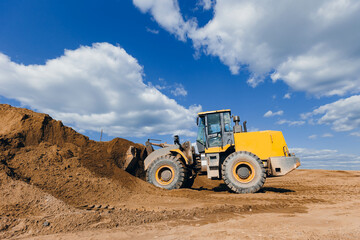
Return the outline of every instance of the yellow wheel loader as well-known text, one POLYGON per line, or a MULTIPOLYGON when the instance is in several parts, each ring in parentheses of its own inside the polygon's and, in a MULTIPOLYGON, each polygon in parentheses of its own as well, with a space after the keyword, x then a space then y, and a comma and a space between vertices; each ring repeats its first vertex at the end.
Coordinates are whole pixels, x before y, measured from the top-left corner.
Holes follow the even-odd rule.
POLYGON ((165 189, 177 189, 183 187, 191 187, 197 174, 202 173, 206 173, 209 179, 218 179, 222 178, 230 190, 237 193, 250 193, 257 192, 264 185, 266 177, 278 176, 282 176, 286 174, 300 166, 299 158, 290 153, 281 131, 264 131, 248 132, 245 120, 241 126, 239 116, 231 116, 231 110, 223 110, 203 112, 198 113, 197 123, 198 127, 198 132, 196 144, 192 145, 190 142, 180 143, 178 135, 174 137, 174 144, 158 143, 153 143, 148 140, 146 144, 148 155, 144 161, 144 165, 146 172, 146 178, 148 182, 165 189), (154 150, 153 146, 159 146, 159 149, 154 150), (234 126, 230 123, 233 118, 234 126))

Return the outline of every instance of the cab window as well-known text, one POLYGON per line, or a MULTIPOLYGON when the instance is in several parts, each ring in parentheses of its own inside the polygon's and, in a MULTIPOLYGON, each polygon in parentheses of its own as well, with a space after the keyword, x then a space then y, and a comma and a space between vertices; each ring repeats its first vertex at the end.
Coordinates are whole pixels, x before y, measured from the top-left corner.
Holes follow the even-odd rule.
POLYGON ((209 147, 215 147, 220 146, 222 145, 221 126, 221 121, 219 112, 214 114, 211 114, 207 115, 208 133, 208 139, 209 147))
POLYGON ((197 141, 198 142, 202 144, 203 145, 205 145, 205 125, 204 116, 203 116, 199 118, 198 130, 197 141))
POLYGON ((224 128, 225 132, 232 132, 231 123, 231 119, 230 114, 229 112, 225 112, 223 115, 224 121, 224 128))

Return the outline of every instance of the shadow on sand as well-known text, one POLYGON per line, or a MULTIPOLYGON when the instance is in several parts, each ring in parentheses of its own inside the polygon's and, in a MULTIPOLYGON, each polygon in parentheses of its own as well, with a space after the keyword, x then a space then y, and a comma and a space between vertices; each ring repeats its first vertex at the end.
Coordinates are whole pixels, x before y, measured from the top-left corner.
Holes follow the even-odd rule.
POLYGON ((294 192, 296 191, 288 189, 282 188, 266 187, 265 187, 261 189, 260 189, 259 193, 273 192, 276 193, 285 193, 294 192))
MULTIPOLYGON (((223 184, 219 184, 219 186, 212 188, 213 189, 201 187, 197 188, 191 188, 191 189, 199 191, 206 191, 223 192, 229 192, 229 188, 225 185, 227 184, 221 183, 223 184)), ((258 193, 264 193, 268 192, 279 193, 285 193, 296 192, 293 190, 282 188, 268 187, 264 187, 257 192, 258 193)))
POLYGON ((201 187, 203 186, 196 188, 191 188, 192 190, 201 191, 208 191, 221 192, 225 192, 229 191, 229 190, 226 185, 227 184, 219 184, 219 186, 213 188, 201 187))

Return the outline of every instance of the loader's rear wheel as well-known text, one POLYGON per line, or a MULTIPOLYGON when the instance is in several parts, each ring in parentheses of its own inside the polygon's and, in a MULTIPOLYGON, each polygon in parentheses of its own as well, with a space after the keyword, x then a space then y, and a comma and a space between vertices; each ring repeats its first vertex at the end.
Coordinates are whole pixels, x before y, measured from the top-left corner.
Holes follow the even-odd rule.
POLYGON ((171 189, 176 189, 180 188, 184 184, 186 171, 185 167, 181 160, 175 157, 170 155, 165 155, 167 156, 162 156, 154 160, 151 164, 148 169, 146 178, 148 182, 158 187, 170 190, 171 189))
POLYGON ((264 185, 266 177, 265 169, 263 164, 261 160, 255 155, 249 152, 242 151, 244 152, 235 152, 229 155, 225 160, 222 166, 222 177, 227 186, 233 191, 237 193, 250 193, 257 192, 264 185))

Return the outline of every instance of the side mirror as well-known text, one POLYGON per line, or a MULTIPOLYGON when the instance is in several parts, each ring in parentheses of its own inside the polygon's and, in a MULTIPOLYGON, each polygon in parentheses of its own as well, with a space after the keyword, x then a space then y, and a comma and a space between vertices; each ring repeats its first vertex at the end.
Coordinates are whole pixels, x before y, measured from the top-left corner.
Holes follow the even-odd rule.
POLYGON ((199 117, 197 115, 196 121, 197 127, 199 123, 199 117))

